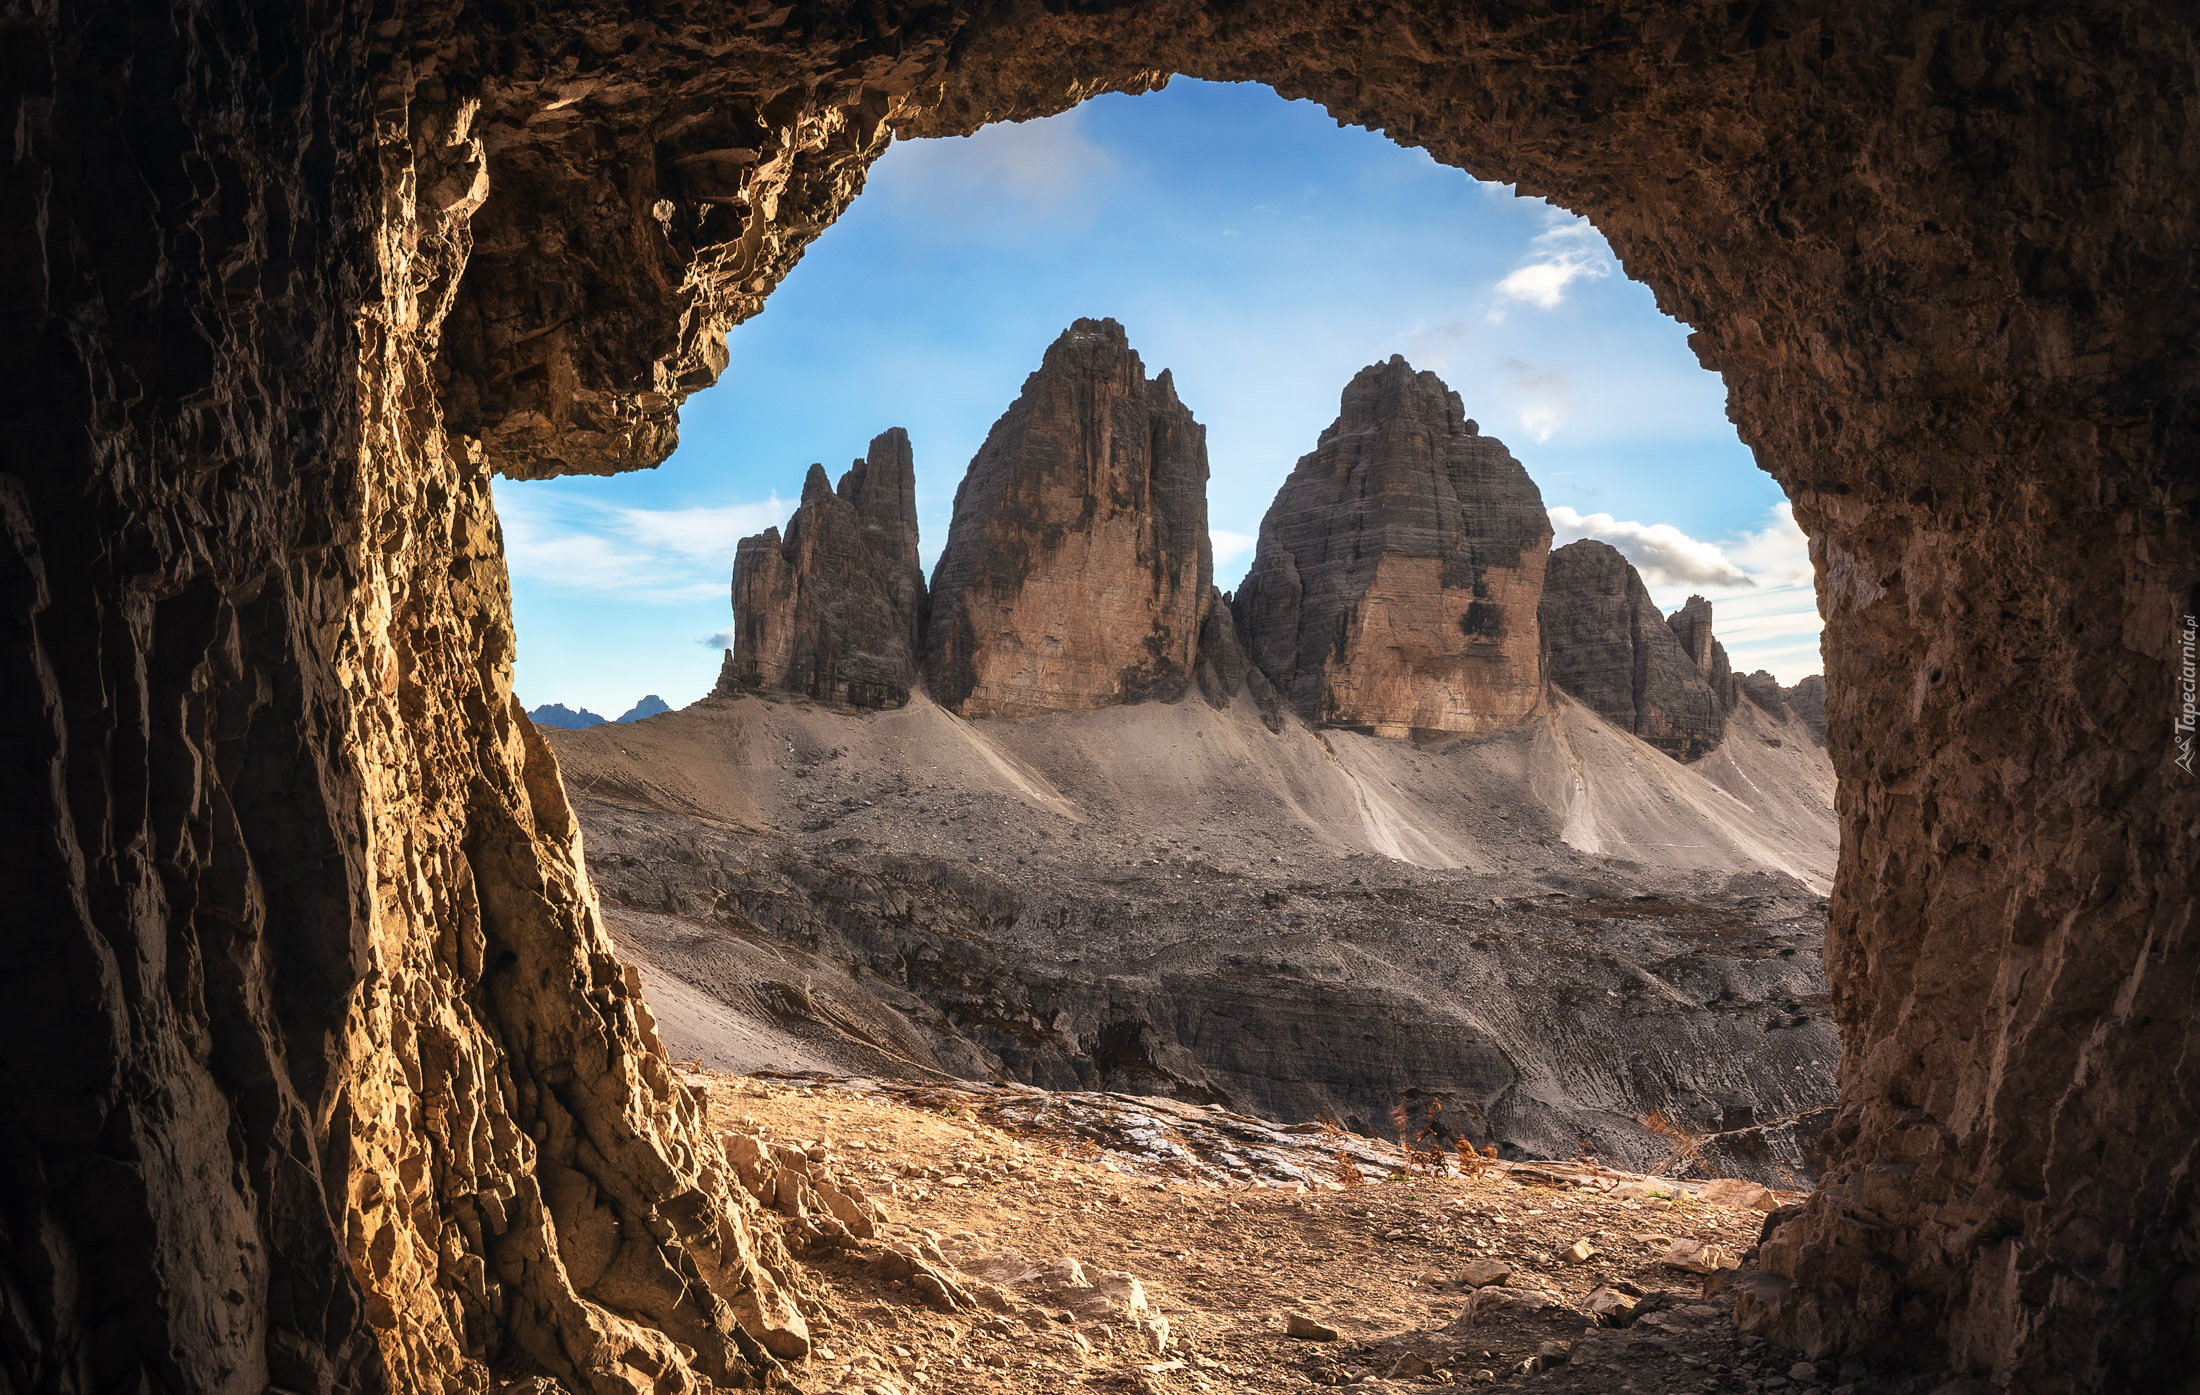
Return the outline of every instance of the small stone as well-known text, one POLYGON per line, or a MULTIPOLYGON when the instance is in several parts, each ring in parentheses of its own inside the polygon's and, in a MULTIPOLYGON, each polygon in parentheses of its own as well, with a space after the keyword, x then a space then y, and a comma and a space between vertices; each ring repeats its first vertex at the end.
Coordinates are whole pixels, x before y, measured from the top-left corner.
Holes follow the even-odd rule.
POLYGON ((1662 1263, 1698 1274, 1709 1274, 1738 1267, 1738 1261, 1720 1247, 1684 1237, 1675 1240, 1668 1246, 1662 1258, 1662 1263))
POLYGON ((1301 1313, 1292 1313, 1287 1317, 1286 1330, 1288 1337, 1302 1340, 1328 1342, 1337 1340, 1340 1334, 1336 1329, 1301 1313))
POLYGON ((1800 1382, 1815 1384, 1821 1380, 1820 1372, 1814 1363, 1807 1361, 1798 1361, 1791 1366, 1787 1373, 1790 1379, 1800 1382))
POLYGON ((1483 1258, 1471 1261, 1461 1270, 1458 1281, 1462 1284, 1476 1288, 1504 1284, 1510 1278, 1511 1270, 1506 1264, 1492 1259, 1483 1258))
POLYGON ((1756 1183, 1735 1179, 1717 1179, 1703 1183, 1698 1189, 1700 1199, 1709 1204, 1768 1212, 1778 1208, 1779 1203, 1770 1190, 1756 1183))
POLYGON ((1579 1264, 1587 1262, 1597 1253, 1586 1239, 1580 1239, 1561 1251, 1561 1256, 1570 1263, 1579 1264))

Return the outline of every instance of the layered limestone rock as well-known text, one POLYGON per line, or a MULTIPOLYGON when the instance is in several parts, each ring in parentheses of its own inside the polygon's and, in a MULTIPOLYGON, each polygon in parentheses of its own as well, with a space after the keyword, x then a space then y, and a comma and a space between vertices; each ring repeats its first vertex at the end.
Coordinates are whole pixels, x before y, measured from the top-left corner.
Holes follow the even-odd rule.
POLYGON ((1668 618, 1668 624, 1699 673, 1715 695, 1723 712, 1731 711, 1739 697, 1740 689, 1724 647, 1715 637, 1712 602, 1699 595, 1690 595, 1681 609, 1668 618))
POLYGON ((2200 243, 2200 130, 2181 116, 2197 22, 2188 7, 1899 3, 1606 8, 1589 24, 1545 6, 1432 7, 1398 0, 713 10, 406 4, 385 16, 185 0, 173 7, 26 7, 9 32, 9 448, 0 473, 1 867, 20 933, 0 985, 0 1379, 25 1390, 483 1388, 501 1360, 581 1389, 693 1390, 735 1337, 691 1341, 637 1275, 674 1276, 689 1316, 748 1282, 704 1238, 748 1230, 602 945, 554 785, 508 701, 511 631, 486 476, 637 469, 669 452, 679 400, 717 377, 724 340, 854 195, 891 134, 954 135, 1186 75, 1258 83, 1590 217, 1726 383, 1730 415, 1810 533, 1825 626, 1826 722, 1845 828, 1826 954, 1845 1050, 1827 1176, 1801 1213, 1774 1220, 1747 1320, 1806 1347, 1956 1364, 2025 1391, 2193 1389, 2196 1075, 2162 1069, 2200 1050, 2200 792, 2174 745, 2200 550, 2192 248, 2200 243), (617 1219, 618 1262, 566 1266, 566 1237, 605 1236, 598 1198, 617 1219))
POLYGON ((1362 370, 1343 391, 1340 415, 1290 474, 1262 522, 1256 558, 1234 602, 1252 661, 1306 720, 1367 728, 1381 734, 1488 731, 1516 724, 1541 709, 1543 688, 1537 608, 1552 531, 1536 485, 1503 445, 1466 417, 1460 397, 1437 378, 1395 357, 1362 370))
POLYGON ((735 689, 797 693, 842 706, 865 708, 900 707, 917 683, 926 591, 919 558, 913 459, 907 434, 899 426, 880 434, 833 488, 818 464, 807 473, 801 501, 783 536, 776 527, 740 542, 732 583, 736 636, 728 669, 735 689))
POLYGON ((1192 680, 1200 631, 1212 602, 1212 550, 1207 528, 1205 432, 1176 396, 1168 370, 1149 380, 1121 325, 1112 320, 1079 319, 1054 342, 1010 409, 996 422, 958 490, 949 537, 934 573, 923 663, 931 697, 961 714, 1019 716, 1181 696, 1192 680))
POLYGON ((1792 712, 1813 734, 1822 746, 1827 740, 1826 687, 1823 675, 1808 675, 1790 688, 1783 689, 1783 697, 1792 712))
POLYGON ((1736 687, 1740 696, 1752 702, 1768 713, 1782 718, 1790 714, 1784 690, 1776 676, 1765 670, 1758 670, 1736 679, 1736 687))
MULTIPOLYGON (((1610 721, 1682 761, 1692 761, 1716 747, 1723 735, 1727 710, 1678 634, 1653 601, 1635 568, 1613 547, 1596 539, 1581 539, 1551 553, 1538 615, 1547 644, 1550 681, 1610 721)), ((1708 620, 1701 633, 1709 641, 1708 620)))

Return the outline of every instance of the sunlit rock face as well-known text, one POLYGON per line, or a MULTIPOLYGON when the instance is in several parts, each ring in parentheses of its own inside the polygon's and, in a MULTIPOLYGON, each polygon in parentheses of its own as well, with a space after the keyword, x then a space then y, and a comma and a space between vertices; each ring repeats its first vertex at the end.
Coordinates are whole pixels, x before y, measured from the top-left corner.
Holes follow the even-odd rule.
POLYGON ((1656 605, 1632 564, 1609 544, 1585 538, 1551 553, 1538 615, 1547 641, 1550 681, 1610 721, 1683 761, 1693 760, 1714 748, 1723 737, 1726 711, 1692 655, 1656 605))
POLYGON ((1198 637, 1212 599, 1212 551, 1207 526, 1205 432, 1177 397, 1168 370, 1149 380, 1121 325, 1111 320, 1079 319, 1055 341, 1011 408, 996 422, 958 490, 949 538, 934 573, 924 666, 932 698, 964 715, 1030 715, 1181 696, 1191 681, 1198 637))
POLYGON ((919 680, 918 655, 926 595, 918 548, 913 457, 907 433, 897 426, 879 435, 833 488, 819 465, 810 467, 799 506, 782 537, 777 527, 740 542, 732 583, 736 633, 728 674, 736 689, 796 693, 841 706, 871 708, 902 707, 919 680))
POLYGON ((1292 472, 1263 520, 1255 560, 1234 602, 1253 662, 1307 720, 1368 728, 1380 734, 1489 731, 1516 724, 1541 709, 1543 685, 1537 608, 1552 532, 1537 486, 1504 446, 1466 417, 1460 396, 1436 377, 1395 356, 1358 373, 1343 392, 1340 415, 1292 472))

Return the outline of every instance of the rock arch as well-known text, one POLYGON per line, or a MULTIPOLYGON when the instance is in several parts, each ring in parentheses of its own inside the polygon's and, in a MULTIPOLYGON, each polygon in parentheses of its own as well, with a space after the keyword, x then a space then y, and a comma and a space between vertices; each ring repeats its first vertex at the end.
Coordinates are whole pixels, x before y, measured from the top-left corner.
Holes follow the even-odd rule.
POLYGON ((2200 607, 2194 21, 2177 5, 1790 3, 1092 3, 485 7, 397 2, 289 10, 205 0, 165 12, 54 4, 0 20, 13 147, 0 205, 7 255, 0 862, 15 927, 0 995, 0 1370, 10 1389, 473 1390, 530 1370, 577 1391, 675 1390, 753 1379, 786 1287, 600 930, 553 761, 510 701, 510 615, 487 477, 645 467, 670 451, 677 403, 723 367, 718 344, 853 195, 889 135, 962 132, 1185 74, 1262 83, 1591 216, 1730 385, 1732 415, 1815 539, 1844 844, 1827 951, 1846 1042, 1835 1158, 1823 1191, 1769 1237, 1748 1320, 1803 1346, 1952 1362, 2025 1390, 2200 1389, 2195 900, 2200 802, 2173 745, 2186 618, 2200 607))

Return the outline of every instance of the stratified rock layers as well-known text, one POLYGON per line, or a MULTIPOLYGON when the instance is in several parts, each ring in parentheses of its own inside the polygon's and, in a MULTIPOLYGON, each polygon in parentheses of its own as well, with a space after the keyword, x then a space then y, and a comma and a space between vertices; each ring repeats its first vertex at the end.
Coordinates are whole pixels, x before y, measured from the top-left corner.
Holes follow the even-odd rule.
POLYGON ((1192 679, 1198 637, 1212 597, 1212 557, 1206 510, 1207 464, 1204 429, 1177 399, 1168 371, 1149 381, 1120 324, 1082 318, 1054 342, 1010 409, 996 422, 958 491, 949 538, 934 574, 924 667, 932 698, 963 715, 1019 716, 1181 696, 1192 679))
POLYGON ((1681 760, 1692 760, 1715 748, 1724 732, 1725 708, 1626 557, 1604 542, 1584 538, 1551 553, 1538 615, 1547 644, 1550 680, 1612 723, 1681 760))
POLYGON ((913 458, 907 434, 898 426, 880 434, 832 489, 821 466, 812 465, 784 539, 776 527, 740 542, 732 581, 736 634, 730 670, 734 684, 747 689, 792 692, 844 706, 876 708, 903 706, 917 680, 925 588, 918 551, 913 458))
POLYGON ((1803 724, 1810 729, 1820 744, 1825 744, 1827 733, 1827 705, 1826 684, 1823 675, 1813 674, 1802 679, 1795 685, 1782 691, 1789 707, 1803 724))
POLYGON ((1466 418, 1461 398, 1436 377, 1395 357, 1362 370, 1343 391, 1340 415, 1292 472, 1263 520, 1255 561, 1234 602, 1253 662, 1307 720, 1363 727, 1394 736, 1413 730, 1472 732, 1508 727, 1540 710, 1543 688, 1537 609, 1552 532, 1537 487, 1503 445, 1466 418))
POLYGON ((1681 609, 1668 618, 1668 625, 1719 702, 1722 711, 1731 711, 1739 698, 1740 688, 1725 650, 1714 634, 1714 610, 1710 601, 1699 595, 1690 595, 1681 609))

